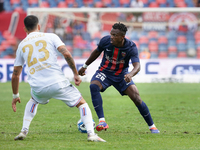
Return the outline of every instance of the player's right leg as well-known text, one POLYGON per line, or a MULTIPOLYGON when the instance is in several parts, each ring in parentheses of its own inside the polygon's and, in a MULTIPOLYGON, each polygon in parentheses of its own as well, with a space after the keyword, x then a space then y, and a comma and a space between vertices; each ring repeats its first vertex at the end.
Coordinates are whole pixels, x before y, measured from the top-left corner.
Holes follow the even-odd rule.
POLYGON ((82 98, 80 102, 75 106, 78 108, 79 108, 81 119, 85 125, 87 130, 88 137, 88 141, 99 142, 107 142, 101 138, 96 134, 95 134, 93 126, 93 122, 92 115, 91 111, 88 105, 83 98, 82 98))
POLYGON ((31 98, 26 105, 24 113, 23 122, 22 130, 21 131, 14 139, 15 140, 23 140, 26 136, 28 133, 29 127, 32 120, 36 114, 38 105, 38 103, 31 98))

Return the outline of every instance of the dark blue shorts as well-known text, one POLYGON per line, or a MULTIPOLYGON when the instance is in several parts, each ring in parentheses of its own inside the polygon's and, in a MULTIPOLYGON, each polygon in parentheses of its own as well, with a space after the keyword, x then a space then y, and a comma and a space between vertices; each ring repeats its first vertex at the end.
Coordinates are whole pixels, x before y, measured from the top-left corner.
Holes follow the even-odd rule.
POLYGON ((91 80, 91 81, 96 80, 98 80, 101 84, 103 86, 103 90, 102 88, 101 92, 104 92, 107 88, 111 86, 111 85, 115 87, 121 95, 127 95, 123 92, 128 88, 128 86, 135 84, 134 83, 131 79, 131 82, 127 83, 124 79, 124 76, 123 76, 116 81, 117 80, 113 80, 114 78, 117 79, 113 76, 115 75, 109 75, 111 74, 104 73, 98 70, 97 70, 95 74, 93 76, 91 80))

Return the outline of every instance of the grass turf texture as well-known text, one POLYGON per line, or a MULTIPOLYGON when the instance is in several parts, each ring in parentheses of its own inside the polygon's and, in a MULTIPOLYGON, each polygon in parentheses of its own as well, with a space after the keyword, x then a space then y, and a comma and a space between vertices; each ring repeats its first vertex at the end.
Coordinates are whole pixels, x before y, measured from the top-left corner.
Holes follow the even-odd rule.
MULTIPOLYGON (((43 150, 66 149, 91 150, 95 149, 106 150, 110 149, 131 150, 191 150, 200 149, 200 128, 199 124, 200 120, 200 111, 199 107, 200 97, 200 85, 198 84, 159 83, 145 84, 143 83, 137 84, 141 97, 145 102, 149 108, 152 116, 156 125, 161 132, 160 134, 150 134, 148 127, 131 100, 126 96, 122 96, 111 86, 106 92, 102 93, 105 117, 110 128, 106 131, 98 132, 98 135, 107 141, 106 143, 99 143, 87 142, 87 134, 83 134, 78 131, 76 126, 77 122, 80 118, 79 110, 76 108, 70 108, 63 103, 63 102, 52 99, 47 105, 39 105, 37 113, 30 126, 29 133, 26 139, 22 141, 14 141, 14 137, 20 132, 22 125, 22 120, 25 106, 30 97, 30 86, 26 83, 20 83, 20 90, 21 104, 17 103, 17 111, 15 114, 12 110, 11 104, 12 98, 11 83, 0 83, 0 119, 0 150, 13 149, 43 150)), ((90 106, 93 116, 94 121, 98 123, 97 117, 92 105, 89 90, 89 83, 82 83, 78 88, 90 106)))

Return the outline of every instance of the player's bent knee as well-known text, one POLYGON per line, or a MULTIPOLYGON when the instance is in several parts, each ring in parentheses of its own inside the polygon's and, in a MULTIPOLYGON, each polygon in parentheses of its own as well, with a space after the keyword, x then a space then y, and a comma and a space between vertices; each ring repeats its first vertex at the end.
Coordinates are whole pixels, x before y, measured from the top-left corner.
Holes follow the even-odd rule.
POLYGON ((77 108, 81 105, 87 102, 83 99, 85 98, 82 98, 78 104, 76 106, 77 108))
POLYGON ((100 90, 99 86, 96 84, 90 84, 90 91, 93 93, 101 91, 100 90))

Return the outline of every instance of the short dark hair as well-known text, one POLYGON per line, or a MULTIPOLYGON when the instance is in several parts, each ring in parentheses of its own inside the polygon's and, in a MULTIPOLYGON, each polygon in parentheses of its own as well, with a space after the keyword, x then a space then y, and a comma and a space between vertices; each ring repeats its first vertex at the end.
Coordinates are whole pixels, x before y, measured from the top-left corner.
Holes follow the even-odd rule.
POLYGON ((36 29, 39 22, 38 18, 37 17, 33 15, 31 15, 27 16, 24 20, 24 24, 26 28, 28 31, 32 31, 36 29))
POLYGON ((112 27, 113 29, 117 29, 120 30, 123 35, 125 35, 127 31, 127 27, 122 23, 118 22, 120 23, 115 23, 112 27))

